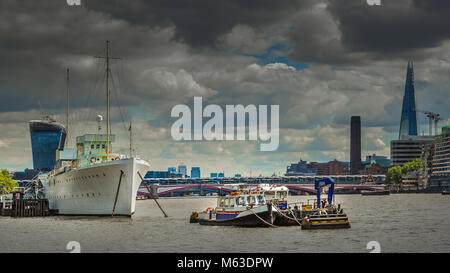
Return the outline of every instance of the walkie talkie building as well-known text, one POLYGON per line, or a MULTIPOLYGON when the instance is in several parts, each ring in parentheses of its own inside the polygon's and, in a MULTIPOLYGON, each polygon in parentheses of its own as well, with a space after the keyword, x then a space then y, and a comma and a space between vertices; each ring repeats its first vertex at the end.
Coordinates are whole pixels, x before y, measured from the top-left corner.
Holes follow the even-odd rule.
POLYGON ((66 134, 66 129, 63 125, 48 117, 47 117, 42 120, 31 120, 29 123, 31 140, 33 161, 33 168, 42 171, 48 171, 52 170, 56 162, 56 151, 64 149, 66 134))

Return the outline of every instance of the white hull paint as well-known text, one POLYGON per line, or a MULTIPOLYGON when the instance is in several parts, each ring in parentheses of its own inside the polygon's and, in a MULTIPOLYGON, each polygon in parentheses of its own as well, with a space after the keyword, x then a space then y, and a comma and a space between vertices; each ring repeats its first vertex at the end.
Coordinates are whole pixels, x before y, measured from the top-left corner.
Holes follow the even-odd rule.
POLYGON ((135 211, 136 195, 141 183, 138 171, 143 177, 151 167, 146 161, 135 158, 128 158, 94 165, 89 167, 74 169, 54 175, 50 175, 47 181, 46 190, 47 197, 49 201, 50 209, 57 209, 60 215, 112 215, 115 199, 118 191, 118 195, 114 215, 132 216, 135 211), (124 172, 119 187, 119 182, 121 170, 124 172))

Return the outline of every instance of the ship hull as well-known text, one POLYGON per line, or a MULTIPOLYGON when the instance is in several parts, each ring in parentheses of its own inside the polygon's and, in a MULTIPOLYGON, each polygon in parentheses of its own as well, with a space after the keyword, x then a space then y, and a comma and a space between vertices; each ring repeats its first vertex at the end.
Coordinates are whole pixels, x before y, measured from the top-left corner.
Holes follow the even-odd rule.
POLYGON ((265 227, 273 225, 275 217, 271 204, 266 206, 260 206, 255 208, 251 210, 246 210, 239 213, 235 216, 231 218, 227 219, 217 219, 217 214, 213 215, 209 215, 203 212, 198 219, 198 223, 201 225, 226 226, 254 227, 265 227))
POLYGON ((141 180, 138 174, 145 175, 150 168, 149 164, 142 160, 135 158, 129 158, 83 168, 75 169, 57 174, 50 174, 47 181, 46 190, 46 194, 49 201, 50 209, 58 210, 58 215, 81 215, 104 216, 118 215, 123 216, 132 216, 135 211, 136 196, 141 180), (121 170, 123 173, 121 177, 121 170))

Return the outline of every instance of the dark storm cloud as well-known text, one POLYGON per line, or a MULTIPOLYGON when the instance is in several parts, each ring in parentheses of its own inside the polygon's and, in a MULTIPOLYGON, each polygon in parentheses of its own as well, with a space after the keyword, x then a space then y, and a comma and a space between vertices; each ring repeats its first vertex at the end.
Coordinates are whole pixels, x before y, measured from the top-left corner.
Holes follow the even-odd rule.
POLYGON ((293 17, 292 22, 295 26, 289 35, 289 39, 295 46, 289 57, 294 61, 344 65, 365 63, 375 60, 383 60, 395 58, 402 60, 413 59, 417 60, 428 58, 430 53, 423 49, 439 47, 444 40, 450 38, 450 2, 442 0, 409 0, 381 1, 381 6, 369 6, 364 0, 324 0, 318 1, 314 9, 300 11, 293 17))
POLYGON ((450 2, 443 0, 408 0, 382 1, 381 6, 370 6, 359 0, 334 0, 329 2, 328 9, 335 19, 337 20, 342 37, 343 46, 350 52, 360 52, 377 53, 373 57, 377 58, 395 55, 400 56, 406 56, 410 55, 420 57, 415 50, 436 47, 440 45, 443 40, 450 38, 450 2))
POLYGON ((89 0, 85 5, 90 9, 111 14, 115 17, 125 20, 132 24, 151 26, 157 25, 162 26, 166 26, 172 24, 176 26, 176 38, 185 42, 194 47, 203 47, 205 46, 214 47, 219 36, 232 30, 233 27, 239 24, 243 24, 255 27, 264 27, 283 20, 292 15, 299 9, 308 7, 315 1, 311 0, 280 0, 276 1, 270 0, 232 0, 222 1, 200 0, 154 0, 150 1, 138 0, 114 2, 101 0, 89 0))
MULTIPOLYGON (((0 89, 1 94, 0 107, 0 112, 23 111, 42 108, 46 114, 57 113, 65 104, 65 78, 66 68, 70 66, 72 73, 71 88, 73 92, 71 103, 72 107, 93 107, 98 106, 100 100, 91 95, 94 83, 104 62, 94 59, 95 55, 105 55, 105 40, 112 40, 111 55, 123 57, 124 66, 144 57, 163 56, 170 50, 167 45, 171 35, 160 32, 152 32, 150 28, 130 27, 125 21, 113 20, 109 16, 81 7, 69 7, 65 1, 61 0, 35 1, 23 1, 1 0, 0 7, 0 89)), ((124 105, 133 104, 139 101, 135 96, 140 90, 128 88, 129 93, 121 99, 124 105)))

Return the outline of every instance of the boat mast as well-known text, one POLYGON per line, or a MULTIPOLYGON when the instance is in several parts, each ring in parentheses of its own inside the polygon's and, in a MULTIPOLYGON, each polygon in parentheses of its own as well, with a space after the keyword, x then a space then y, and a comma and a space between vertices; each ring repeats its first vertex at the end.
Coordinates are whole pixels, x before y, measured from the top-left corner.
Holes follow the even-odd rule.
POLYGON ((95 58, 102 58, 106 60, 106 124, 107 128, 106 129, 107 133, 106 154, 106 161, 108 161, 109 157, 109 153, 111 148, 110 145, 110 97, 109 80, 109 76, 110 72, 109 63, 110 59, 120 59, 122 58, 111 57, 109 54, 109 45, 110 41, 108 39, 106 42, 106 56, 95 56, 95 58))
POLYGON ((133 153, 132 138, 132 123, 130 122, 129 130, 130 134, 130 158, 133 156, 132 151, 133 153))
POLYGON ((67 91, 66 97, 67 95, 66 101, 67 105, 66 106, 66 132, 65 145, 66 149, 68 146, 69 140, 68 142, 69 134, 69 98, 69 68, 67 68, 67 78, 66 89, 67 87, 66 93, 67 91))
POLYGON ((110 144, 110 134, 109 136, 110 128, 110 112, 109 114, 110 109, 110 105, 109 78, 109 40, 107 40, 106 43, 106 114, 107 118, 106 123, 107 141, 106 146, 106 160, 107 162, 109 158, 110 144))

